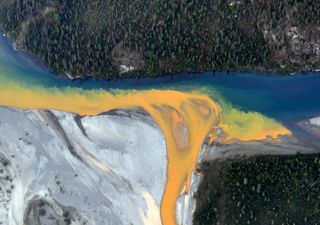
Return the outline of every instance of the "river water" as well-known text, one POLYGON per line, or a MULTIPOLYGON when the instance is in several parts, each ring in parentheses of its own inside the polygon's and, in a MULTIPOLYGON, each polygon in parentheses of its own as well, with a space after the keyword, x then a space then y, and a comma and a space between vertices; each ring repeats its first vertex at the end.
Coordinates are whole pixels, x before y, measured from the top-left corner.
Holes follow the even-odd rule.
POLYGON ((240 73, 236 72, 228 73, 220 72, 220 73, 182 74, 161 78, 138 80, 131 80, 112 82, 90 79, 82 81, 73 81, 63 76, 58 76, 51 73, 41 62, 27 54, 18 51, 14 51, 11 44, 7 38, 0 34, 0 77, 5 78, 7 75, 11 79, 17 80, 22 83, 40 85, 46 87, 79 87, 85 89, 122 89, 126 90, 131 89, 149 89, 153 88, 162 89, 190 90, 200 88, 208 90, 213 89, 226 100, 242 110, 260 112, 278 120, 295 120, 300 118, 313 116, 320 113, 320 73, 311 73, 282 76, 274 74, 248 73, 240 73))
POLYGON ((13 50, 11 43, 4 35, 0 34, 0 105, 10 106, 27 109, 32 108, 45 108, 54 109, 77 113, 83 115, 95 115, 115 108, 131 108, 142 107, 151 115, 163 132, 166 138, 168 161, 168 171, 166 189, 163 196, 161 208, 161 217, 164 225, 170 225, 175 224, 175 205, 183 187, 187 192, 191 174, 194 169, 198 154, 204 140, 209 133, 214 140, 217 126, 221 127, 227 135, 225 141, 236 139, 246 141, 263 139, 267 136, 276 137, 290 134, 289 130, 276 121, 286 124, 304 118, 320 114, 320 74, 313 73, 290 76, 281 76, 274 74, 242 73, 219 73, 181 74, 154 79, 132 80, 110 82, 93 79, 80 80, 72 81, 64 76, 53 75, 38 59, 25 53, 13 50))

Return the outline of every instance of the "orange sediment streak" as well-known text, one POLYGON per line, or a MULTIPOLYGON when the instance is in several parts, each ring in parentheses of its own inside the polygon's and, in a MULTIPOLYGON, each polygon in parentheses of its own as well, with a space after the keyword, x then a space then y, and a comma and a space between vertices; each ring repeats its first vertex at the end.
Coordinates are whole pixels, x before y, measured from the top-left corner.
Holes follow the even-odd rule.
POLYGON ((164 225, 176 225, 176 202, 185 184, 188 192, 191 173, 195 167, 199 151, 205 139, 210 132, 212 140, 216 134, 214 129, 218 126, 224 126, 227 133, 230 132, 229 140, 236 138, 247 140, 248 139, 262 139, 269 135, 275 138, 281 134, 289 134, 290 132, 279 124, 268 127, 267 132, 259 128, 259 132, 252 132, 248 137, 235 131, 231 132, 233 128, 239 129, 231 124, 225 124, 221 119, 221 115, 222 111, 219 105, 210 98, 204 95, 192 93, 186 93, 168 90, 150 90, 142 91, 118 92, 114 93, 103 91, 85 91, 78 89, 69 89, 61 90, 55 89, 25 88, 15 84, 0 87, 0 105, 20 108, 25 109, 52 109, 76 113, 82 115, 96 115, 100 113, 114 109, 126 109, 142 107, 152 116, 162 131, 166 139, 168 163, 167 174, 167 181, 161 204, 161 218, 164 225))

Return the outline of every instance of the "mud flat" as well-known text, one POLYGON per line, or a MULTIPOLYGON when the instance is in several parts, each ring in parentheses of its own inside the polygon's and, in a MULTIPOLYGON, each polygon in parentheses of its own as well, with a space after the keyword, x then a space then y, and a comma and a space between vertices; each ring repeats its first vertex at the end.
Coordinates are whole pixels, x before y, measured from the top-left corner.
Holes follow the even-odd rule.
POLYGON ((0 107, 0 206, 0 224, 12 225, 59 224, 94 224, 98 225, 131 224, 161 224, 160 213, 160 205, 166 182, 167 161, 166 156, 166 147, 163 134, 150 117, 134 111, 118 111, 110 115, 88 116, 78 118, 75 114, 56 111, 32 110, 25 111, 0 107))
MULTIPOLYGON (((0 211, 2 223, 11 225, 20 224, 30 225, 35 223, 58 224, 126 224, 130 222, 134 224, 157 225, 162 224, 160 210, 167 180, 167 162, 168 158, 165 137, 162 131, 148 113, 142 109, 130 110, 113 110, 93 116, 80 116, 76 114, 52 110, 21 110, 10 108, 0 107, 0 135, 1 171, 0 211)), ((225 133, 217 132, 214 142, 210 136, 205 139, 198 156, 197 165, 205 161, 251 155, 276 154, 313 153, 318 150, 307 143, 303 142, 295 135, 282 135, 277 139, 269 138, 258 141, 247 141, 231 140, 220 145, 219 140, 223 140, 225 133)), ((196 205, 194 196, 202 177, 196 171, 192 171, 189 186, 182 189, 176 204, 176 211, 177 224, 191 225, 196 205)))
MULTIPOLYGON (((0 104, 25 110, 36 109, 54 109, 60 111, 44 110, 35 110, 42 120, 46 121, 47 127, 40 129, 53 129, 57 137, 68 150, 71 155, 79 161, 92 165, 115 179, 130 190, 131 185, 126 185, 126 174, 132 173, 130 160, 125 158, 127 152, 136 152, 129 149, 139 146, 147 140, 151 141, 148 131, 144 134, 140 132, 140 128, 126 122, 132 116, 124 115, 118 116, 117 127, 121 127, 119 131, 101 119, 110 116, 103 113, 107 111, 113 113, 119 109, 143 110, 149 114, 157 125, 159 132, 163 134, 162 141, 167 161, 165 168, 166 174, 165 178, 166 183, 160 205, 161 222, 165 225, 177 224, 177 217, 182 224, 193 213, 186 213, 183 220, 176 209, 178 199, 190 192, 190 185, 195 183, 192 180, 198 157, 204 141, 208 135, 208 143, 221 139, 222 143, 228 143, 235 139, 244 141, 263 140, 268 137, 277 139, 279 135, 288 135, 292 133, 276 121, 255 112, 244 112, 231 107, 224 110, 210 97, 199 92, 183 92, 171 90, 155 90, 109 91, 95 90, 87 91, 80 89, 48 89, 30 86, 26 87, 14 83, 3 87, 0 92, 0 104), (128 130, 139 135, 134 139, 127 140, 128 130), (223 129, 224 137, 220 139, 218 129, 223 129), (105 151, 105 147, 118 150, 111 152, 105 151), (100 155, 100 152, 108 152, 105 154, 115 158, 109 158, 104 155, 100 155), (122 172, 122 164, 129 166, 122 172), (34 101, 26 101, 26 99, 34 99, 34 101), (125 153, 120 149, 126 149, 125 153), (117 132, 112 134, 111 130, 117 132), (118 152, 115 156, 113 152, 118 152)), ((143 220, 144 224, 153 223, 160 220, 154 218, 158 211, 156 199, 143 192, 139 194, 139 198, 143 197, 147 203, 152 209, 149 214, 143 214, 148 218, 143 220)), ((157 163, 152 163, 147 167, 139 161, 139 168, 153 178, 157 177, 150 168, 157 170, 157 163)), ((113 204, 123 204, 127 201, 121 199, 113 204)), ((184 208, 192 209, 186 200, 184 208)), ((152 141, 153 147, 158 146, 157 142, 152 141)), ((120 218, 125 214, 120 210, 120 218)), ((136 220, 130 217, 127 221, 136 220)), ((52 149, 60 149, 58 145, 52 149)), ((144 154, 142 151, 135 154, 144 154)))

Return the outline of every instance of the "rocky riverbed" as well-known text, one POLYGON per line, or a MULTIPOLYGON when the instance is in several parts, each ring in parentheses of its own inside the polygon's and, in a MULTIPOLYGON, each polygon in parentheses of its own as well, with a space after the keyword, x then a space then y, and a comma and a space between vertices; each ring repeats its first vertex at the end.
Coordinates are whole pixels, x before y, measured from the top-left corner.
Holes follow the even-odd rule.
MULTIPOLYGON (((80 116, 76 114, 50 110, 20 110, 0 106, 0 224, 12 225, 59 224, 92 224, 96 225, 117 224, 136 224, 161 225, 160 210, 161 202, 166 184, 167 166, 166 142, 163 134, 151 117, 144 110, 114 110, 95 116, 80 116)), ((311 153, 317 152, 317 148, 311 143, 307 143, 298 135, 280 137, 278 141, 271 140, 243 142, 235 140, 227 144, 211 143, 205 140, 199 155, 198 163, 213 159, 247 155, 311 153)), ((179 224, 192 225, 192 216, 196 206, 194 195, 201 180, 201 175, 193 172, 189 190, 181 194, 176 206, 176 216, 179 224)), ((319 126, 316 119, 310 119, 296 123, 303 131, 315 135, 319 134, 319 126)))
POLYGON ((159 208, 165 185, 167 164, 166 155, 166 148, 164 138, 160 130, 149 116, 138 112, 117 111, 109 114, 92 117, 78 117, 74 114, 55 111, 48 111, 38 110, 24 111, 0 107, 0 114, 0 203, 0 224, 6 225, 65 224, 136 224, 161 224, 159 208))

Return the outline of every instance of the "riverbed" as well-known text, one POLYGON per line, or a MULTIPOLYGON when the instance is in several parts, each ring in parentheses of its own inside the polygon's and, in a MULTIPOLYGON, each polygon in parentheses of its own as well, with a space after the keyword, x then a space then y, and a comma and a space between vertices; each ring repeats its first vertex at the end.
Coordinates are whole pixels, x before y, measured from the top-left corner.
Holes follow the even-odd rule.
MULTIPOLYGON (((283 137, 292 135, 293 130, 289 129, 290 125, 301 119, 320 114, 319 94, 320 86, 320 76, 315 73, 283 76, 272 74, 240 73, 216 73, 210 72, 199 74, 181 74, 154 79, 118 81, 108 82, 91 78, 84 80, 71 80, 64 76, 52 74, 39 60, 23 52, 15 51, 7 38, 0 34, 0 105, 27 110, 57 110, 62 113, 66 112, 83 117, 89 116, 96 117, 102 113, 120 109, 133 110, 142 109, 152 118, 163 133, 166 145, 166 155, 168 165, 164 165, 167 170, 166 185, 164 189, 160 207, 161 220, 164 225, 171 225, 176 224, 176 203, 180 195, 189 193, 191 178, 197 162, 199 152, 206 139, 209 143, 215 141, 219 132, 223 133, 219 142, 224 143, 229 143, 233 141, 258 141, 269 139, 276 141, 283 137)), ((103 162, 99 168, 105 168, 103 162)))

